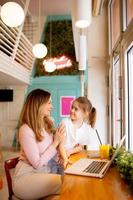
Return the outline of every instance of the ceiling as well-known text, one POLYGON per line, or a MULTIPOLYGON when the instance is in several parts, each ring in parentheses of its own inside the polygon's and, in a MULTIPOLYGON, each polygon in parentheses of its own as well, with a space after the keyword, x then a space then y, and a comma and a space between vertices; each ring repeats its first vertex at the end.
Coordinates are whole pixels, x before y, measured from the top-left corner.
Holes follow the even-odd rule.
MULTIPOLYGON (((40 0, 41 10, 41 15, 43 16, 50 15, 63 15, 70 14, 70 1, 72 0, 40 0)), ((0 72, 0 85, 4 86, 9 85, 16 85, 20 84, 20 85, 24 84, 24 83, 15 78, 5 74, 2 72, 0 72)), ((31 16, 38 16, 39 14, 39 0, 31 0, 29 1, 28 14, 31 16)), ((14 0, 12 1, 17 2, 24 8, 25 8, 25 4, 26 0, 14 0)), ((0 0, 0 4, 1 6, 5 3, 10 1, 8 0, 0 0)))
POLYGON ((19 85, 24 85, 26 84, 21 81, 11 76, 9 76, 9 75, 2 72, 0 72, 0 86, 4 87, 3 86, 19 85))
MULTIPOLYGON (((13 0, 13 1, 18 3, 25 9, 26 2, 28 2, 29 1, 28 14, 29 15, 32 17, 37 16, 38 18, 39 14, 39 1, 40 1, 41 13, 42 16, 53 15, 67 15, 71 13, 71 2, 72 0, 13 0)), ((10 77, 7 75, 0 72, 0 85, 8 85, 19 84, 23 84, 22 82, 10 76, 10 77)), ((12 0, 0 0, 0 6, 1 6, 5 3, 10 1, 12 0)), ((94 0, 93 0, 93 4, 94 2, 94 0)), ((106 2, 105 0, 104 2, 106 2)))
MULTIPOLYGON (((30 0, 29 1, 28 13, 33 16, 38 16, 39 12, 39 1, 40 1, 41 10, 41 14, 46 16, 47 15, 53 15, 64 14, 62 15, 69 14, 70 12, 70 10, 71 0, 30 0)), ((24 9, 26 4, 25 2, 27 1, 28 3, 28 0, 13 0, 14 2, 18 2, 24 9)), ((0 0, 0 5, 2 5, 7 2, 9 2, 9 0, 0 0)))

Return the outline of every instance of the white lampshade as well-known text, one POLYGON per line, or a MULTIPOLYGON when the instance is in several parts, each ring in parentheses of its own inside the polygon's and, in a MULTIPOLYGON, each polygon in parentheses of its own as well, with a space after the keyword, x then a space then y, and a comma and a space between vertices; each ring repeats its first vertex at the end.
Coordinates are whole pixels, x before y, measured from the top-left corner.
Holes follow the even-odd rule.
POLYGON ((72 0, 72 16, 74 16, 75 26, 79 28, 84 28, 88 27, 91 23, 92 17, 92 0, 72 0))
POLYGON ((86 36, 84 35, 80 35, 79 48, 79 70, 85 70, 86 69, 87 59, 87 45, 86 41, 87 43, 86 36))
POLYGON ((53 62, 49 62, 51 61, 47 62, 46 62, 45 66, 45 70, 48 72, 52 72, 55 71, 56 67, 55 63, 53 62))
POLYGON ((47 52, 47 47, 42 43, 37 43, 37 44, 33 46, 33 53, 35 57, 40 59, 46 56, 47 52))
POLYGON ((25 16, 24 11, 20 5, 14 2, 8 2, 4 4, 1 8, 1 18, 4 23, 8 26, 11 27, 15 27, 19 26, 23 23, 24 19, 25 16))

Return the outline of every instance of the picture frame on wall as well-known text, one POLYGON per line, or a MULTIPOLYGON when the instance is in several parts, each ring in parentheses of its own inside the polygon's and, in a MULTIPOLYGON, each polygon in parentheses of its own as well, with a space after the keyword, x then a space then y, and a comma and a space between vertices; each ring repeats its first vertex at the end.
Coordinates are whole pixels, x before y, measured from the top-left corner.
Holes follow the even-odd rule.
POLYGON ((70 111, 72 102, 75 98, 75 96, 60 96, 60 117, 69 117, 70 115, 70 111))

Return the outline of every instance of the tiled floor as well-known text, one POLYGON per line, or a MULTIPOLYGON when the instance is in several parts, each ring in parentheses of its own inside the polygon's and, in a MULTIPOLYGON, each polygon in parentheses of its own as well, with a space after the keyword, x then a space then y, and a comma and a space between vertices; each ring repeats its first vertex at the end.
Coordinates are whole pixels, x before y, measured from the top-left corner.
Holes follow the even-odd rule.
POLYGON ((0 200, 8 200, 8 192, 6 179, 3 165, 4 161, 5 160, 15 157, 19 156, 18 155, 18 152, 17 151, 7 150, 3 150, 2 153, 2 159, 0 159, 0 176, 2 176, 3 183, 3 187, 0 191, 0 200))

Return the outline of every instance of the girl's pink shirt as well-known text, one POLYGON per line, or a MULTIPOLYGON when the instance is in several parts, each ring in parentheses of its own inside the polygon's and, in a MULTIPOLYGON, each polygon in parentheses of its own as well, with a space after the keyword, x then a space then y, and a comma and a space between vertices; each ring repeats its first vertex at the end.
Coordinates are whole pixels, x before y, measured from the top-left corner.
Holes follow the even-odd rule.
POLYGON ((57 151, 55 147, 53 145, 53 136, 44 131, 44 139, 40 142, 36 141, 34 133, 32 129, 26 124, 22 125, 19 131, 19 141, 21 146, 20 155, 19 159, 27 162, 32 165, 35 169, 38 169, 46 165, 47 165, 48 161, 56 155, 57 151))

